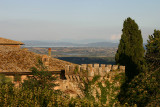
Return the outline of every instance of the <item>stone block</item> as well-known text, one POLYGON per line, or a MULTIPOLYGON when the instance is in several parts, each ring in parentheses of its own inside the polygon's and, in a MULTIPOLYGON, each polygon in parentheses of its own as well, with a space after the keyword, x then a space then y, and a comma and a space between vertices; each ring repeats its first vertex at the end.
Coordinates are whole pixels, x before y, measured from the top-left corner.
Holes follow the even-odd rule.
POLYGON ((76 77, 78 81, 79 82, 80 82, 80 78, 81 77, 77 76, 76 77))
POLYGON ((99 75, 103 77, 104 75, 105 77, 106 72, 103 71, 101 66, 99 69, 99 75))
POLYGON ((108 69, 112 70, 110 69, 112 69, 112 65, 107 65, 108 69))
POLYGON ((125 69, 125 66, 119 66, 121 72, 122 70, 124 73, 125 69))
POLYGON ((87 67, 93 67, 93 64, 88 64, 87 67))
POLYGON ((94 64, 94 73, 95 75, 99 75, 99 64, 94 64))
POLYGON ((69 73, 69 65, 66 65, 65 68, 65 75, 68 75, 69 73))
POLYGON ((105 67, 106 65, 105 64, 101 64, 102 70, 103 71, 105 71, 105 67))
POLYGON ((87 68, 87 64, 81 64, 82 67, 85 71, 87 68))
POLYGON ((68 75, 70 81, 73 81, 73 79, 72 75, 68 75))
POLYGON ((93 77, 88 77, 88 80, 91 81, 93 80, 93 77))
POLYGON ((99 68, 94 68, 94 75, 99 75, 99 68))
POLYGON ((70 80, 69 76, 67 75, 65 75, 66 79, 69 80, 70 80))
POLYGON ((105 64, 102 64, 100 65, 102 68, 106 66, 105 64))
POLYGON ((108 73, 109 73, 111 69, 107 67, 105 67, 105 72, 108 73))
POLYGON ((86 67, 81 66, 80 70, 80 74, 79 72, 80 76, 84 77, 83 76, 87 77, 88 75, 88 74, 87 70, 89 69, 84 68, 86 67))
POLYGON ((94 64, 94 68, 99 68, 99 64, 94 64))
POLYGON ((88 67, 88 77, 94 77, 94 68, 92 67, 88 67))
POLYGON ((75 75, 72 76, 74 82, 77 82, 78 81, 75 75))
POLYGON ((74 74, 75 67, 72 65, 70 66, 69 67, 69 72, 70 70, 69 74, 72 75, 74 74))
POLYGON ((114 71, 118 69, 118 65, 113 65, 112 67, 112 71, 114 71))
POLYGON ((82 66, 78 65, 78 72, 80 72, 80 67, 82 66))

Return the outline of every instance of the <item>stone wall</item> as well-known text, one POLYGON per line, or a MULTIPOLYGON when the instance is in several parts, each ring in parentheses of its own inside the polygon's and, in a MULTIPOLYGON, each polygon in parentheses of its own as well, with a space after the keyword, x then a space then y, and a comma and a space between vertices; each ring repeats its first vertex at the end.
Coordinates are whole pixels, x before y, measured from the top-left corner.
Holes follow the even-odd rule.
MULTIPOLYGON (((118 74, 119 76, 119 73, 125 73, 125 66, 112 65, 100 64, 83 64, 81 65, 67 65, 65 68, 65 72, 60 71, 58 72, 62 72, 57 75, 60 77, 55 81, 60 85, 54 88, 57 89, 59 89, 64 92, 69 93, 71 97, 76 97, 77 95, 81 97, 84 97, 84 95, 80 88, 79 89, 79 85, 84 85, 83 83, 84 81, 89 82, 87 81, 92 81, 94 76, 98 75, 100 76, 100 80, 97 80, 104 84, 105 79, 106 80, 110 80, 108 81, 112 82, 113 76, 118 74), (63 76, 64 74, 63 78, 60 78, 62 74, 63 76)), ((20 75, 21 81, 22 82, 27 79, 27 75, 23 74, 24 75, 20 75)), ((16 84, 19 84, 19 82, 14 81, 14 75, 10 75, 11 81, 16 84)), ((42 61, 47 62, 48 62, 48 57, 44 56, 43 55, 42 61)), ((96 86, 93 87, 97 87, 96 90, 101 94, 100 90, 101 89, 96 86)), ((48 64, 49 63, 46 63, 46 67, 48 64)), ((55 75, 55 73, 52 74, 55 75)), ((117 84, 119 84, 118 81, 117 84)), ((94 92, 93 93, 94 95, 94 92)))
MULTIPOLYGON (((65 74, 66 80, 63 80, 59 81, 60 87, 59 85, 59 89, 65 92, 67 90, 72 90, 72 93, 70 93, 70 96, 75 96, 75 94, 81 97, 83 97, 84 96, 80 88, 79 87, 80 83, 82 86, 85 79, 86 83, 88 81, 92 81, 93 77, 97 75, 101 76, 99 81, 110 80, 108 81, 112 82, 112 77, 113 79, 114 75, 116 75, 120 73, 125 73, 125 66, 112 65, 100 64, 83 64, 81 65, 75 66, 71 65, 67 65, 65 68, 65 74)), ((96 88, 96 90, 101 90, 98 88, 96 88)))
POLYGON ((81 65, 75 66, 71 65, 67 65, 65 68, 65 78, 66 76, 67 80, 74 81, 81 81, 81 77, 85 77, 87 79, 92 80, 93 77, 97 75, 101 76, 102 77, 103 77, 110 73, 111 72, 115 71, 120 72, 125 72, 125 66, 112 65, 98 64, 83 64, 81 65))

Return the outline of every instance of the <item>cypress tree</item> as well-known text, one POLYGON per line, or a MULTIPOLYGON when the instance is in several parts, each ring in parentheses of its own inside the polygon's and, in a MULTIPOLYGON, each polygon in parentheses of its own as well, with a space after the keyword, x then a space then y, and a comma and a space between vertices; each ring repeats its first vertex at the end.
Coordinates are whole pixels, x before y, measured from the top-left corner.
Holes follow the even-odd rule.
POLYGON ((144 57, 143 59, 144 55, 143 40, 142 38, 141 31, 135 21, 133 20, 129 17, 124 22, 123 26, 122 33, 120 41, 117 52, 115 56, 116 63, 122 65, 126 66, 126 70, 125 72, 128 79, 126 79, 130 81, 132 79, 141 72, 143 71, 144 65, 143 67, 144 57))

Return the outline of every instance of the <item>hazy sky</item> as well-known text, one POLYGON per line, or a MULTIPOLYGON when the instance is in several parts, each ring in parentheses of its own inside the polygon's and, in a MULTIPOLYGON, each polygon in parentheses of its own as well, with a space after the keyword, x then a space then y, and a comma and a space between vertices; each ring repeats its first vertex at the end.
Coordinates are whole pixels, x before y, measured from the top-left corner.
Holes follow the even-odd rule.
POLYGON ((75 41, 79 39, 81 40, 86 39, 95 39, 101 41, 115 41, 119 40, 124 21, 128 16, 135 20, 141 30, 145 42, 148 37, 148 35, 152 34, 155 28, 160 30, 160 0, 0 0, 0 37, 10 38, 16 40, 64 40, 69 41, 67 40, 75 41))

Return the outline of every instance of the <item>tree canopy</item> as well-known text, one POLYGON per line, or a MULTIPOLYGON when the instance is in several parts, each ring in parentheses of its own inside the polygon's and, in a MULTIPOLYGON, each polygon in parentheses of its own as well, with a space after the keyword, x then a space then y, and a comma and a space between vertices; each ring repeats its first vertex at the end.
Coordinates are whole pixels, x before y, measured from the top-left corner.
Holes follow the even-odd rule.
POLYGON ((159 89, 160 85, 160 48, 160 31, 155 29, 153 35, 149 35, 149 40, 146 42, 148 42, 146 46, 147 51, 145 57, 147 61, 148 67, 149 68, 146 72, 142 72, 132 79, 132 81, 128 83, 126 82, 121 86, 121 90, 118 96, 119 101, 123 104, 127 103, 131 106, 133 106, 135 104, 140 107, 146 107, 159 106, 160 104, 160 93, 159 89))
POLYGON ((144 55, 143 41, 141 33, 141 31, 135 21, 133 20, 129 17, 124 22, 123 26, 122 33, 120 41, 117 52, 115 56, 116 63, 122 65, 126 66, 126 75, 128 78, 128 80, 131 80, 134 76, 139 74, 139 72, 143 71, 144 55))
POLYGON ((160 30, 154 30, 154 31, 153 35, 149 35, 149 40, 147 40, 147 44, 146 47, 147 51, 145 57, 149 66, 150 69, 151 67, 151 70, 154 70, 159 67, 160 63, 160 30))

